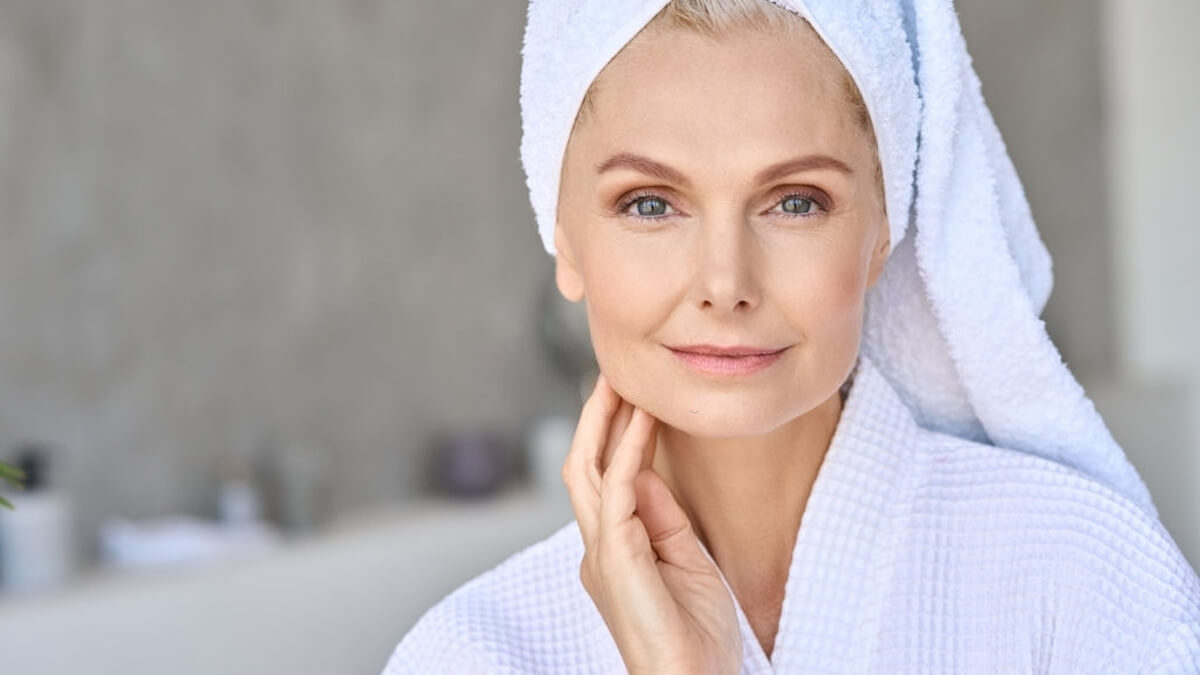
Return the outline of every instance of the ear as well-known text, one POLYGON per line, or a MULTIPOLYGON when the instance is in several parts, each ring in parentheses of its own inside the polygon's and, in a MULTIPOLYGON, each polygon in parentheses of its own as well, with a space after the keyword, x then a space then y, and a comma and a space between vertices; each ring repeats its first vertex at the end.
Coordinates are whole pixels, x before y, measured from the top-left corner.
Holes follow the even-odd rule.
POLYGON ((584 297, 584 292, 582 278, 575 260, 574 255, 561 223, 556 223, 554 236, 556 256, 556 267, 555 276, 558 289, 564 298, 575 303, 584 297))
POLYGON ((878 229, 877 241, 871 255, 868 277, 867 288, 873 287, 882 273, 890 253, 890 227, 886 219, 883 219, 878 229))

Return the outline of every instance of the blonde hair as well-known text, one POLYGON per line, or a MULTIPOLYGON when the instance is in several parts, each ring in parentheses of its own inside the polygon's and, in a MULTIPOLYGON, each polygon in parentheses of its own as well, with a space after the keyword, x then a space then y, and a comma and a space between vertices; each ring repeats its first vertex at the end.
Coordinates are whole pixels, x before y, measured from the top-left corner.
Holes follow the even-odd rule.
POLYGON ((770 30, 787 30, 796 26, 799 17, 791 11, 766 0, 671 0, 649 24, 659 22, 671 27, 688 29, 716 36, 729 28, 742 27, 770 30))
MULTIPOLYGON (((653 27, 690 31, 713 37, 738 29, 749 29, 767 32, 786 33, 797 31, 815 31, 803 17, 768 0, 670 0, 666 6, 648 22, 644 30, 653 27)), ((882 194, 882 168, 878 159, 877 139, 866 103, 855 81, 834 53, 818 36, 828 60, 843 73, 843 94, 856 120, 867 136, 875 159, 876 181, 882 194)), ((575 125, 594 112, 595 81, 585 94, 575 121, 575 125)))

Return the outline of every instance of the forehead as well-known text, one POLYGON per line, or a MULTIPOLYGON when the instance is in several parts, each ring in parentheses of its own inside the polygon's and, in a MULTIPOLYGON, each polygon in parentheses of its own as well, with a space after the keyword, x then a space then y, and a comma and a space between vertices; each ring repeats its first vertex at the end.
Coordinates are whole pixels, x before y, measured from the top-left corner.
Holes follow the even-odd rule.
POLYGON ((855 138, 855 112, 848 93, 848 73, 808 24, 798 20, 794 28, 783 31, 739 27, 714 36, 678 29, 649 27, 632 40, 604 69, 595 81, 583 125, 595 141, 654 143, 658 141, 697 144, 716 139, 738 139, 743 143, 770 145, 785 137, 802 136, 825 147, 848 143, 855 138))

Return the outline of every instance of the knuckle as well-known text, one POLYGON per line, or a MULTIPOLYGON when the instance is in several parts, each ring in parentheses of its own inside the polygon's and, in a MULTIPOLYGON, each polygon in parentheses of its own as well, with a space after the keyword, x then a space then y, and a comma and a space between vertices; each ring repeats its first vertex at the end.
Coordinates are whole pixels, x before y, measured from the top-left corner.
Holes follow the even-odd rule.
POLYGON ((590 593, 593 591, 593 584, 594 574, 591 568, 591 565, 585 560, 583 564, 581 564, 579 574, 580 581, 584 588, 590 593))
POLYGON ((569 485, 577 484, 586 479, 586 474, 580 462, 576 460, 568 460, 564 465, 561 471, 563 481, 569 485))
POLYGON ((602 488, 608 490, 619 483, 618 477, 616 476, 614 471, 604 471, 600 478, 602 488))

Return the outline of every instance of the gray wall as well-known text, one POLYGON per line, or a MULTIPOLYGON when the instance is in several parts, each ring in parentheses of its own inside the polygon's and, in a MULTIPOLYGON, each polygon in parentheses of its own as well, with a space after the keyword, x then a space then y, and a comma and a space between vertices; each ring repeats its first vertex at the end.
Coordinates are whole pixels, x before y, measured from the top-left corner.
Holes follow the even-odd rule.
MULTIPOLYGON (((81 548, 89 550, 96 525, 107 515, 210 514, 219 457, 269 448, 317 448, 332 457, 335 507, 346 509, 413 495, 422 487, 422 458, 431 435, 444 428, 497 427, 516 438, 538 413, 574 410, 577 391, 552 371, 536 347, 531 318, 551 266, 536 237, 518 160, 517 76, 525 0, 420 2, 409 0, 313 1, 0 0, 0 454, 25 437, 51 442, 61 449, 59 479, 77 500, 81 548)), ((1045 315, 1050 331, 1158 495, 1182 490, 1177 456, 1200 457, 1170 411, 1188 384, 1144 385, 1125 369, 1119 322, 1139 312, 1113 304, 1125 288, 1106 271, 1124 254, 1115 244, 1109 148, 1113 88, 1102 57, 1123 58, 1122 45, 1106 42, 1105 3, 958 0, 969 46, 1055 264, 1056 286, 1045 315)), ((1196 532, 1194 510, 1178 503, 1163 518, 1178 535, 1196 532)))
POLYGON ((519 121, 516 86, 524 3, 252 0, 158 1, 0 0, 0 456, 22 439, 44 440, 60 448, 58 478, 78 502, 80 547, 89 553, 101 517, 162 515, 172 511, 211 514, 218 458, 270 448, 315 447, 331 455, 335 507, 344 509, 408 496, 421 487, 422 456, 432 435, 444 428, 496 428, 514 438, 537 413, 572 409, 576 390, 548 368, 531 331, 536 295, 551 268, 535 232, 518 159, 519 121))
POLYGON ((1100 4, 1092 0, 1005 0, 956 0, 965 36, 983 87, 983 93, 1000 128, 1022 181, 1041 235, 1054 260, 1055 286, 1044 314, 1049 331, 1072 369, 1085 374, 1110 369, 1113 361, 1113 278, 1103 272, 1109 265, 1110 246, 1105 159, 1106 113, 1100 63, 1100 4))
POLYGON ((1185 64, 1200 64, 1200 43, 1194 36, 1200 21, 1200 4, 1192 0, 1110 0, 1104 3, 1104 65, 1109 123, 1108 144, 1109 208, 1112 218, 1114 272, 1121 282, 1116 295, 1118 360, 1127 376, 1111 407, 1113 418, 1129 420, 1127 430, 1138 429, 1148 442, 1129 445, 1136 462, 1140 457, 1164 522, 1193 564, 1200 567, 1200 349, 1200 317, 1195 296, 1200 287, 1200 222, 1195 209, 1196 179, 1200 174, 1200 80, 1187 74, 1185 64))

